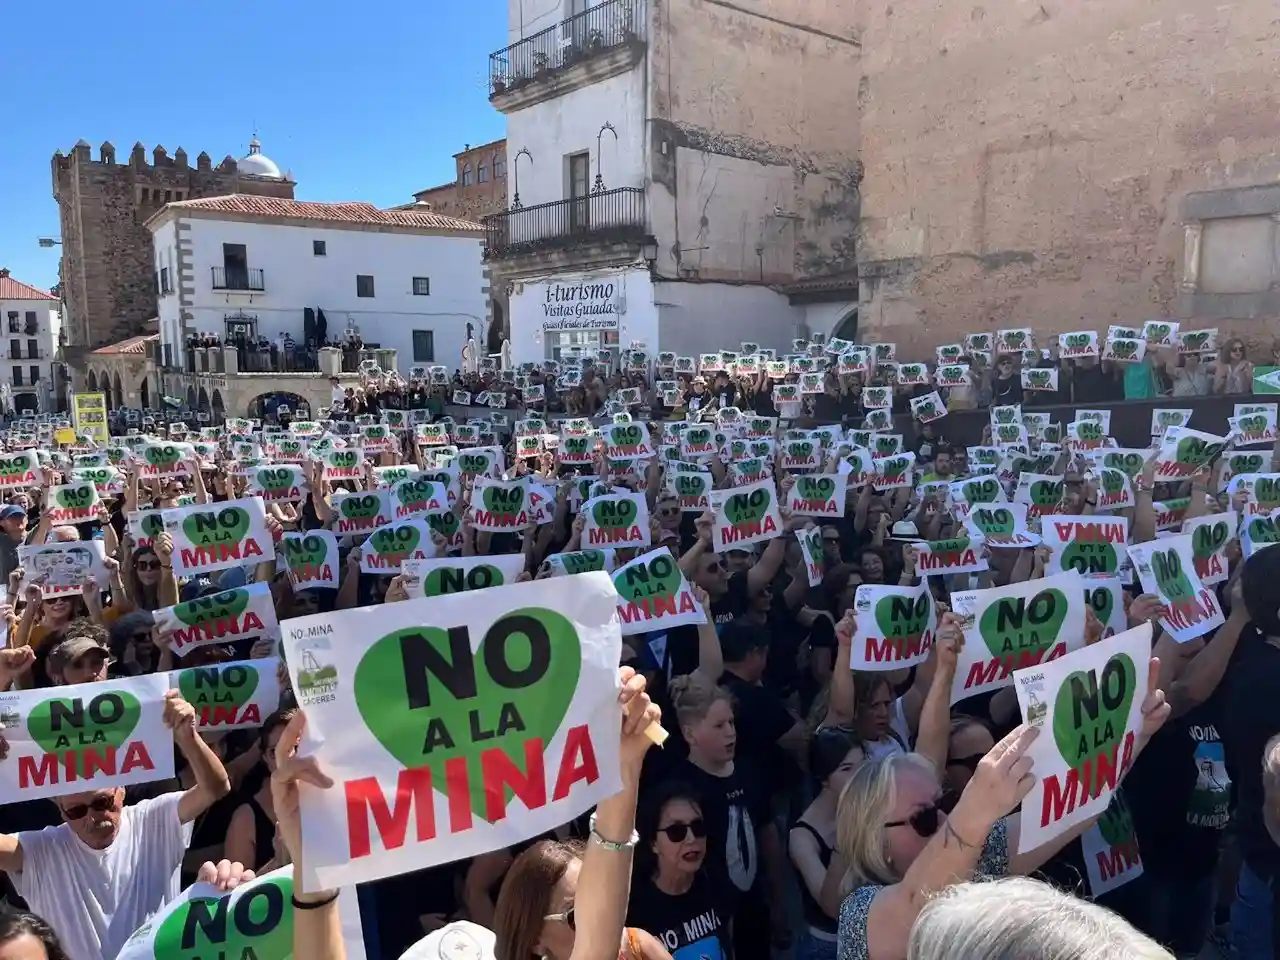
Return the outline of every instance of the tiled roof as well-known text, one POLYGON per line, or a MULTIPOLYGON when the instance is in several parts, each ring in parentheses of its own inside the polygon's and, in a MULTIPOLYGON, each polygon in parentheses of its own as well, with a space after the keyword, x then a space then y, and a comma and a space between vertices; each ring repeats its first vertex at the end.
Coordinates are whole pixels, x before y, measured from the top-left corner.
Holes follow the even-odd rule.
POLYGON ((59 298, 47 292, 20 282, 9 276, 7 270, 0 270, 0 300, 36 300, 57 302, 59 298))
POLYGON ((797 281, 782 287, 782 292, 786 294, 796 294, 835 291, 848 289, 857 291, 858 285, 858 273, 856 269, 832 274, 815 276, 797 281))
POLYGON ((147 351, 147 345, 160 339, 159 333, 132 337, 122 341, 96 349, 92 353, 98 355, 145 355, 147 351))
POLYGON ((235 194, 224 196, 180 201, 167 204, 164 210, 185 211, 203 211, 241 215, 298 219, 335 223, 372 224, 473 233, 480 233, 483 229, 479 224, 430 212, 415 212, 395 210, 381 210, 368 202, 351 202, 329 203, 291 200, 281 198, 235 194))

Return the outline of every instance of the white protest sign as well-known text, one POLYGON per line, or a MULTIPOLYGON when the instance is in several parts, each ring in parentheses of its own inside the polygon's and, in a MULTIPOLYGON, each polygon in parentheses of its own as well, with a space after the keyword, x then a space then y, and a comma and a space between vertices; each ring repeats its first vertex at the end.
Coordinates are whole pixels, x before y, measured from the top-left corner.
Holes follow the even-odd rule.
POLYGON ((618 596, 617 607, 622 636, 626 636, 688 624, 707 623, 707 614, 695 598, 689 584, 669 550, 660 548, 642 555, 618 569, 612 576, 618 596))
POLYGON ((9 490, 27 487, 38 487, 42 485, 37 454, 31 450, 0 454, 0 490, 9 490))
POLYGON ((789 494, 788 505, 793 514, 799 516, 844 517, 846 505, 846 474, 838 473, 829 474, 805 474, 796 476, 789 494))
POLYGON ((543 562, 543 567, 551 577, 568 576, 596 571, 613 572, 615 551, 610 548, 574 551, 549 555, 543 562))
POLYGON ((195 458, 194 448, 188 443, 159 442, 144 444, 135 452, 138 479, 150 479, 164 477, 188 477, 191 471, 189 460, 195 458))
POLYGON ((9 747, 8 757, 0 766, 0 805, 169 779, 174 776, 173 734, 163 723, 164 698, 169 680, 168 674, 152 674, 78 685, 0 693, 0 718, 9 747))
POLYGON ((96 487, 90 481, 73 484, 59 485, 49 488, 47 495, 46 517, 53 525, 83 523, 97 519, 100 499, 96 487))
POLYGON ((1013 671, 1058 658, 1084 645, 1085 607, 1082 577, 1074 570, 1054 576, 1012 584, 998 588, 952 594, 952 609, 964 622, 965 643, 960 653, 951 694, 951 703, 1010 685, 1013 671))
POLYGON ((529 493, 527 483, 520 481, 477 480, 472 492, 471 507, 475 529, 479 531, 496 532, 507 532, 524 530, 531 522, 529 493))
POLYGON ((1184 534, 1132 545, 1129 549, 1144 591, 1158 595, 1167 608, 1168 616, 1161 619, 1162 626, 1179 642, 1185 642, 1207 633, 1226 622, 1215 592, 1204 587, 1195 571, 1193 535, 1184 534))
POLYGON ((315 529, 305 532, 288 532, 283 535, 277 561, 288 574, 293 590, 298 591, 313 588, 337 588, 339 584, 339 551, 336 534, 331 530, 315 529))
POLYGON ((1204 586, 1211 586, 1227 580, 1229 575, 1227 555, 1227 546, 1236 533, 1238 525, 1238 516, 1233 509, 1222 513, 1189 518, 1183 522, 1182 533, 1191 535, 1195 572, 1204 586))
POLYGON ((78 593, 91 576, 103 590, 109 586, 109 574, 105 566, 104 546, 101 540, 84 540, 30 545, 19 545, 17 549, 19 566, 24 570, 25 579, 19 586, 19 595, 24 595, 27 585, 38 584, 45 598, 78 593))
POLYGON ((437 555, 430 525, 423 519, 411 518, 384 526, 373 531, 360 547, 360 569, 362 573, 394 576, 400 572, 402 563, 408 560, 432 559, 437 555))
POLYGON ((267 502, 299 503, 306 500, 310 490, 304 469, 298 464, 267 464, 248 472, 246 492, 251 495, 260 497, 267 502))
POLYGON ((907 667, 923 662, 928 656, 934 644, 937 627, 936 607, 926 580, 914 587, 862 585, 856 589, 854 607, 857 627, 852 641, 851 666, 853 670, 886 671, 907 667))
POLYGON ((916 565, 917 574, 923 577, 978 572, 989 569, 984 540, 981 536, 971 536, 967 534, 952 539, 933 541, 920 541, 913 544, 917 552, 916 565))
POLYGON ((1041 541, 1040 535, 1029 530, 1027 524, 1028 505, 1024 503, 1000 503, 975 506, 969 512, 964 522, 972 537, 982 537, 989 548, 1018 548, 1038 545, 1041 541))
POLYGON ((284 649, 295 692, 308 720, 308 738, 303 747, 336 782, 333 790, 302 790, 303 861, 309 889, 333 888, 399 874, 504 848, 568 822, 619 789, 617 671, 621 650, 614 585, 608 576, 598 572, 567 579, 551 579, 289 620, 284 649))
POLYGON ((775 484, 772 479, 766 479, 727 490, 713 490, 709 495, 710 505, 715 514, 712 531, 713 551, 718 553, 774 538, 781 534, 783 527, 775 484))
POLYGON ((261 637, 279 638, 279 627, 269 583, 258 582, 201 597, 158 610, 154 614, 156 626, 162 636, 166 638, 175 654, 182 656, 199 647, 261 637))
POLYGON ((195 573, 216 571, 244 564, 275 560, 274 544, 265 522, 265 506, 262 498, 250 497, 244 499, 167 509, 162 514, 165 528, 173 540, 173 573, 178 576, 188 576, 195 573))
POLYGON ((1126 580, 1131 576, 1127 553, 1128 531, 1128 519, 1123 516, 1100 515, 1092 516, 1072 516, 1056 515, 1044 517, 1041 526, 1042 542, 1052 550, 1052 556, 1045 570, 1050 573, 1073 569, 1084 575, 1123 576, 1126 580))
POLYGON ((340 536, 351 537, 363 533, 367 533, 392 521, 393 514, 387 489, 359 492, 338 494, 333 497, 334 516, 333 531, 340 536))
POLYGON ((1117 790, 1096 824, 1088 829, 1080 838, 1082 859, 1084 859, 1091 897, 1097 898, 1142 876, 1143 865, 1131 815, 1121 790, 1117 790))
POLYGON ((453 558, 406 560, 400 566, 409 598, 442 596, 514 583, 525 569, 525 558, 523 554, 494 554, 496 555, 453 558))
POLYGON ((1142 722, 1141 707, 1147 691, 1152 639, 1151 625, 1147 623, 1071 653, 1015 672, 1014 683, 1024 722, 1041 729, 1026 754, 1034 764, 1036 783, 1022 803, 1018 852, 1035 849, 1105 809, 1118 782, 1132 765, 1142 722))
POLYGON ((202 730, 246 729, 260 727, 265 719, 279 708, 280 694, 278 675, 279 657, 268 657, 257 659, 194 667, 171 671, 169 683, 196 709, 198 727, 202 730))
POLYGON ((814 528, 797 531, 797 539, 800 544, 805 565, 808 584, 811 588, 819 586, 823 580, 825 564, 822 532, 820 528, 814 528))
POLYGON ((585 519, 581 540, 583 546, 588 548, 609 547, 646 547, 652 545, 647 500, 643 493, 618 492, 592 498, 583 503, 581 512, 585 519))

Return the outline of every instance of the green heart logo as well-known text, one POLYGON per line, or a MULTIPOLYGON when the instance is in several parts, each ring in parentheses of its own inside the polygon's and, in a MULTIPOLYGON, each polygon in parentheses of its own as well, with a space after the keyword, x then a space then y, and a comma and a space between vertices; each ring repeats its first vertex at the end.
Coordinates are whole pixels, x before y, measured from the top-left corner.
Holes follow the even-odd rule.
POLYGON ((999 424, 996 429, 997 441, 1001 443, 1010 443, 1017 442, 1020 438, 1022 428, 1020 424, 999 424))
POLYGON ((629 499, 599 501, 594 504, 592 510, 592 516, 597 526, 602 528, 623 529, 628 529, 635 523, 637 512, 636 503, 629 499))
POLYGON ((813 452, 814 446, 812 442, 808 441, 799 441, 788 444, 788 455, 793 458, 802 459, 807 459, 811 457, 813 452))
POLYGON ((257 471, 258 484, 266 491, 286 491, 292 489, 295 474, 293 470, 286 468, 270 468, 257 471))
POLYGON ((144 515, 141 520, 140 525, 140 529, 142 536, 150 539, 157 537, 164 532, 164 527, 162 515, 158 512, 144 515))
POLYGON ((1098 829, 1104 840, 1109 846, 1116 847, 1132 843, 1134 830, 1131 813, 1121 797, 1117 796, 1102 813, 1097 822, 1098 829))
POLYGON ((1194 589, 1181 565, 1181 560, 1176 550, 1171 549, 1163 551, 1157 550, 1150 555, 1151 567, 1160 593, 1172 603, 1191 601, 1194 597, 1194 589))
POLYGON ((1159 340, 1163 340, 1168 337, 1171 332, 1171 327, 1167 324, 1151 324, 1149 327, 1149 339, 1159 340))
POLYGON ((427 516, 427 523, 431 530, 451 540, 458 532, 460 525, 460 520, 456 514, 451 511, 446 513, 427 516))
POLYGON ((579 457, 586 456, 588 452, 588 446, 589 440, 585 437, 568 437, 563 439, 562 448, 564 454, 579 457))
POLYGON ((1025 346, 1027 338, 1025 332, 1019 331, 1010 331, 1006 333, 1005 338, 1007 345, 1015 349, 1021 349, 1025 346))
POLYGON ((669 553, 664 551, 646 562, 628 565, 614 579, 615 588, 624 602, 639 602, 656 598, 673 598, 679 591, 682 581, 680 570, 669 553))
POLYGON ((694 428, 686 431, 685 436, 689 445, 694 446, 698 446, 705 445, 711 442, 712 435, 710 430, 705 428, 694 428))
POLYGON ((875 443, 876 454, 891 455, 897 451, 898 441, 896 437, 877 437, 875 443))
POLYGON ((1040 480, 1032 483, 1029 490, 1032 503, 1038 506, 1055 506, 1061 501, 1064 489, 1064 481, 1056 481, 1040 480))
POLYGON ((340 512, 345 519, 354 520, 368 520, 376 517, 380 511, 382 500, 378 495, 371 494, 351 495, 341 500, 339 508, 340 512))
POLYGON ((282 540, 285 555, 291 570, 296 572, 320 567, 328 557, 328 546, 327 541, 316 535, 306 535, 301 537, 287 537, 282 540))
POLYGON ((22 476, 32 469, 31 457, 26 454, 19 454, 8 457, 0 457, 0 476, 10 479, 22 476))
POLYGON ((241 663, 218 667, 201 667, 180 671, 178 688, 184 699, 196 709, 204 723, 234 722, 240 708, 250 702, 258 686, 259 678, 258 671, 241 663))
POLYGON ((1217 521, 1211 524, 1205 523, 1194 529, 1192 539, 1193 555, 1196 560, 1204 560, 1210 557, 1225 545, 1230 536, 1230 530, 1226 521, 1217 521))
POLYGON ((1194 332, 1185 334, 1182 337, 1184 348, 1190 351, 1197 351, 1203 348, 1207 344, 1209 337, 1208 332, 1194 332))
POLYGON ((749 493, 737 493, 730 495, 723 505, 723 511, 730 524, 737 526, 759 523, 767 513, 772 501, 769 491, 763 488, 759 488, 749 493))
POLYGON ((1101 472, 1101 481, 1104 492, 1111 495, 1118 495, 1122 493, 1124 488, 1126 477, 1124 473, 1120 470, 1104 468, 1101 472))
POLYGON ((74 486, 65 486, 58 489, 55 495, 55 499, 59 506, 68 509, 85 509, 94 501, 96 494, 95 486, 89 484, 74 486))
POLYGON ((250 515, 245 509, 237 507, 226 507, 217 511, 200 511, 187 516, 182 522, 182 531, 191 544, 197 547, 217 545, 226 545, 242 542, 248 533, 251 523, 250 515))
POLYGON ((962 368, 958 366, 947 366, 942 369, 941 374, 943 380, 950 382, 958 381, 964 376, 964 372, 962 368))
POLYGON ((1102 425, 1095 421, 1084 421, 1076 423, 1076 431, 1078 438, 1082 441, 1094 442, 1102 440, 1103 434, 1102 425))
POLYGON ((932 607, 929 595, 922 592, 919 597, 892 595, 882 597, 875 606, 874 616, 881 636, 894 642, 901 652, 924 635, 932 607))
POLYGON ((1048 384, 1049 380, 1049 371, 1033 370, 1028 372, 1029 380, 1032 385, 1039 386, 1044 386, 1048 384))
POLYGON ((1255 434, 1265 432, 1267 425, 1267 417, 1259 415, 1241 417, 1239 422, 1242 432, 1249 434, 1255 434))
POLYGON ((964 494, 966 502, 970 504, 987 503, 995 502, 1000 490, 999 483, 993 478, 985 478, 964 483, 964 494))
POLYGON ((478 564, 466 570, 458 567, 438 567, 429 572, 423 582, 424 596, 434 597, 504 585, 505 581, 501 569, 491 564, 478 564))
POLYGON ((899 375, 900 379, 919 379, 924 376, 924 371, 920 364, 902 364, 899 369, 899 375))
POLYGON ((1198 437, 1188 436, 1179 439, 1176 449, 1176 458, 1178 462, 1191 466, 1199 467, 1208 463, 1221 450, 1222 445, 1218 443, 1208 442, 1198 437))
POLYGON ((237 588, 178 604, 172 608, 175 617, 189 626, 234 619, 238 618, 248 607, 250 596, 246 588, 237 588))
POLYGON ((917 417, 921 419, 928 417, 933 417, 937 415, 938 409, 932 400, 927 400, 917 405, 917 417))
POLYGON ((1103 466, 1120 470, 1132 479, 1144 467, 1145 459, 1141 454, 1135 453, 1122 454, 1118 453, 1106 453, 1103 459, 1103 466))
POLYGON ((1084 585, 1085 602, 1092 608, 1099 621, 1105 625, 1109 623, 1114 607, 1114 594, 1109 588, 1102 586, 1090 588, 1087 580, 1084 585))
POLYGON ((835 483, 830 477, 824 476, 819 477, 801 476, 796 479, 795 490, 798 498, 807 501, 817 501, 824 502, 829 501, 835 494, 835 483))
POLYGON ((1271 505, 1280 501, 1280 481, 1262 476, 1257 481, 1254 488, 1255 497, 1259 504, 1271 505))
POLYGON ((499 517, 513 518, 519 514, 523 508, 525 499, 525 492, 523 487, 519 486, 508 487, 492 486, 486 486, 483 491, 482 499, 486 510, 499 517))
POLYGON ((643 440, 643 431, 637 424, 614 425, 611 430, 611 442, 613 446, 630 447, 638 446, 643 440))
POLYGON ((488 472, 491 464, 491 456, 486 453, 461 453, 458 459, 459 467, 461 474, 474 476, 488 472))
POLYGON ((177 463, 181 458, 181 450, 173 445, 166 444, 148 446, 143 455, 149 464, 156 467, 170 466, 177 463))
POLYGON ((1125 735, 1130 709, 1137 687, 1137 668, 1129 657, 1123 653, 1110 657, 1099 678, 1094 670, 1070 673, 1057 692, 1054 710, 1053 731, 1056 747, 1069 768, 1076 771, 1080 779, 1081 796, 1094 797, 1103 788, 1105 773, 1100 767, 1111 768, 1114 763, 1102 764, 1095 762, 1099 756, 1114 757, 1125 735))
POLYGON ((402 554, 412 554, 420 542, 422 534, 420 529, 415 525, 409 524, 382 527, 374 531, 369 538, 369 544, 375 553, 382 556, 402 554))
POLYGON ((1165 410, 1158 413, 1157 417, 1157 421, 1159 425, 1164 427, 1179 426, 1184 423, 1184 416, 1181 411, 1165 410))
POLYGON ((558 554, 562 564, 567 574, 575 574, 605 570, 607 566, 607 557, 603 550, 583 550, 574 552, 558 554))
POLYGON ((417 479, 400 481, 395 488, 397 499, 406 509, 424 509, 430 504, 434 485, 431 481, 417 479))
POLYGON ((979 632, 990 653, 997 658, 1017 657, 1020 661, 1027 657, 1037 663, 1053 645, 1068 611, 1068 598, 1058 589, 1050 588, 1041 591, 1029 599, 1021 597, 1004 597, 997 600, 984 611, 979 623, 979 632))
POLYGON ((1111 351, 1114 356, 1119 357, 1130 357, 1136 354, 1137 348, 1137 344, 1135 340, 1113 340, 1111 346, 1111 351))
MULTIPOLYGON (((139 722, 142 708, 137 698, 125 691, 107 691, 96 695, 86 702, 83 698, 69 697, 50 698, 35 705, 27 719, 27 731, 44 753, 57 755, 64 759, 80 755, 82 751, 121 747, 126 743, 139 722)), ((83 769, 83 763, 76 763, 77 769, 83 769)))
POLYGON ((702 495, 707 490, 707 482, 705 477, 700 474, 685 473, 676 475, 674 479, 674 484, 676 495, 682 497, 694 497, 702 495))
POLYGON ((913 458, 909 456, 894 456, 880 460, 879 464, 881 475, 887 479, 891 479, 904 477, 911 466, 913 458))
POLYGON ((558 731, 576 691, 581 668, 580 640, 571 622, 560 613, 544 608, 524 608, 508 612, 491 625, 474 655, 467 625, 448 627, 416 626, 398 630, 377 640, 363 656, 355 673, 354 692, 357 706, 366 725, 383 747, 406 768, 429 767, 435 787, 447 789, 446 765, 456 757, 466 764, 473 813, 490 822, 504 813, 505 797, 487 795, 480 755, 498 749, 521 773, 527 773, 526 742, 549 744, 558 731))
POLYGON ((1097 574, 1114 573, 1118 569, 1119 561, 1117 551, 1113 544, 1105 542, 1077 540, 1067 543, 1062 555, 1061 565, 1063 570, 1075 569, 1082 574, 1097 574))
POLYGON ((359 452, 351 450, 340 450, 328 453, 328 458, 330 466, 336 469, 349 469, 357 467, 359 463, 359 452))
POLYGON ((1272 544, 1280 542, 1280 528, 1278 528, 1274 518, 1270 517, 1255 517, 1249 520, 1247 528, 1249 537, 1253 544, 1272 544))
POLYGON ((1013 513, 1005 508, 997 508, 991 509, 981 508, 971 512, 970 517, 973 523, 985 537, 1007 537, 1013 534, 1015 527, 1015 518, 1013 513))
POLYGON ((241 958, 245 960, 292 960, 294 953, 293 935, 292 876, 287 871, 280 876, 261 879, 222 897, 193 897, 175 909, 156 929, 153 949, 155 958, 241 958))
POLYGON ((1091 342, 1088 334, 1084 333, 1075 333, 1067 336, 1067 345, 1069 348, 1080 349, 1087 347, 1091 342))

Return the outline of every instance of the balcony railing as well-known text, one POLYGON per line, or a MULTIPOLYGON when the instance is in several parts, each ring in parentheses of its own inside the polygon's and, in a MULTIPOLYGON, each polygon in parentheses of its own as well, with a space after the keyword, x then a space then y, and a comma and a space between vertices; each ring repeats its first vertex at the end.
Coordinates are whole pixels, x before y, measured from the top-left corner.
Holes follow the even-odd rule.
POLYGON ((604 52, 642 40, 645 32, 645 6, 643 0, 608 0, 602 3, 490 55, 491 97, 518 89, 547 75, 604 52))
POLYGON ((244 291, 261 292, 265 290, 264 273, 262 269, 248 268, 233 268, 213 266, 211 269, 213 290, 244 291))
POLYGON ((587 242, 640 240, 645 235, 646 219, 645 191, 641 188, 623 187, 576 198, 548 203, 488 216, 483 219, 486 235, 485 257, 490 259, 506 257, 547 249, 565 249, 587 242))

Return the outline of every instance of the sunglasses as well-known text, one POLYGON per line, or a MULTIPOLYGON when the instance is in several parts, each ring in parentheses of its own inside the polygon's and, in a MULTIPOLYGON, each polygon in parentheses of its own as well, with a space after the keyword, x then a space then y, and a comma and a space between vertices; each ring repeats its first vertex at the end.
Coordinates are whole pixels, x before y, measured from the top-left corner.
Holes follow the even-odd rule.
POLYGON ((116 807, 116 800, 114 796, 103 796, 95 799, 88 804, 81 804, 66 808, 59 807, 63 819, 68 822, 82 820, 90 811, 105 812, 113 811, 116 807))
POLYGON ((694 839, 702 839, 706 837, 707 831, 705 821, 700 817, 687 823, 683 822, 673 823, 667 826, 658 828, 658 832, 665 835, 672 843, 681 843, 691 834, 694 839))
POLYGON ((930 838, 936 834, 941 822, 941 815, 949 814, 958 800, 958 796, 950 793, 944 793, 931 805, 915 811, 911 816, 904 820, 888 822, 884 824, 885 828, 908 826, 921 838, 930 838))
POLYGON ((135 560, 135 565, 138 570, 158 570, 162 567, 158 560, 135 560))
POLYGON ((45 599, 44 602, 49 604, 64 603, 70 604, 73 599, 69 596, 62 595, 64 596, 57 596, 45 599))
POLYGON ((560 921, 566 924, 569 929, 576 932, 575 909, 575 905, 571 904, 561 913, 548 914, 543 917, 544 921, 560 921))

